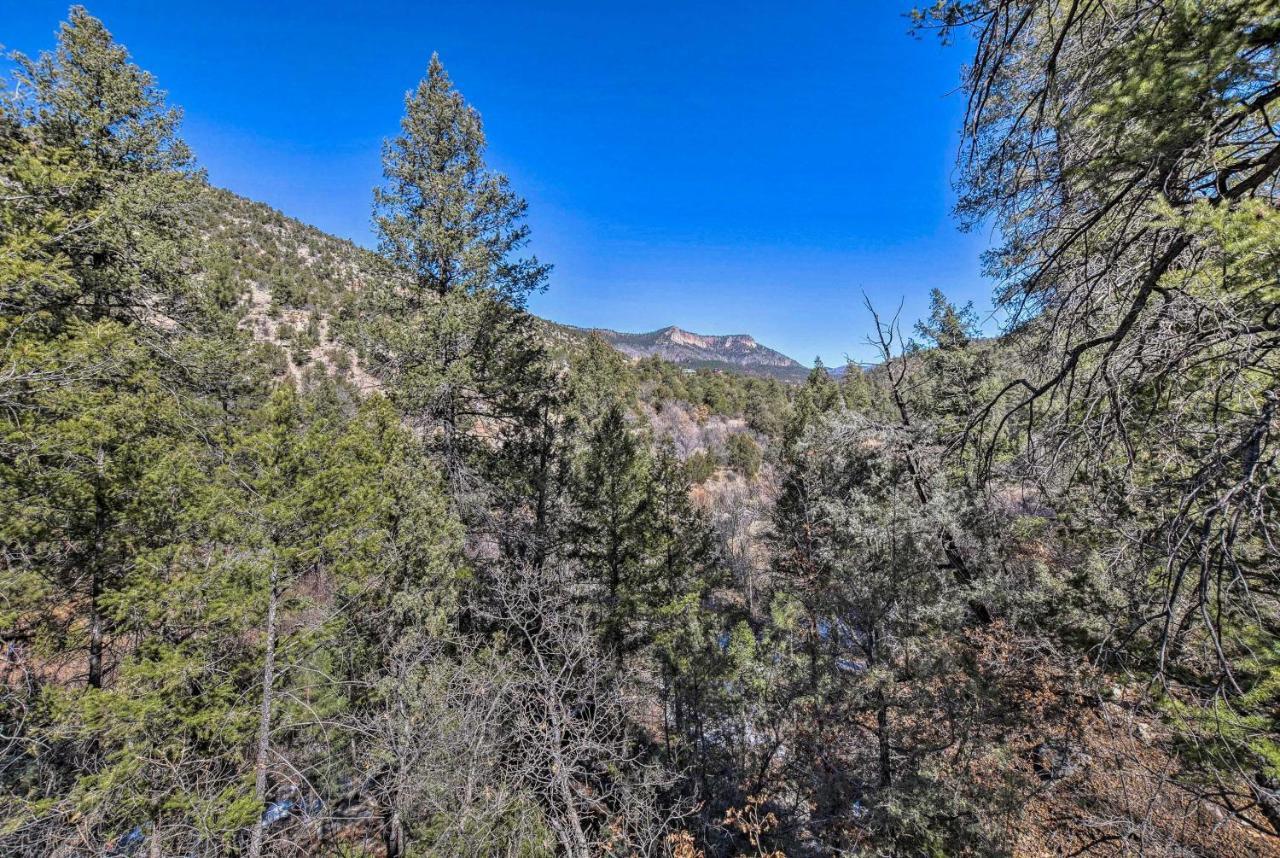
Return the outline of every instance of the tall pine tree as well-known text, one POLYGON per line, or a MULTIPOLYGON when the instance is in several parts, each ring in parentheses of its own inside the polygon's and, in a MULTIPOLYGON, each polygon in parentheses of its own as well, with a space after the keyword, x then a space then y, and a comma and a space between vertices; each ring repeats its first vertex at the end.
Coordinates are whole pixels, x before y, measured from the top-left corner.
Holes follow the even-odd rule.
POLYGON ((382 254, 398 275, 385 286, 369 290, 362 345, 372 368, 382 376, 396 405, 425 432, 440 457, 454 500, 469 511, 479 504, 474 495, 483 491, 485 443, 536 423, 537 405, 530 395, 544 387, 541 349, 523 305, 530 293, 544 289, 549 267, 519 253, 529 239, 524 220, 527 204, 513 193, 506 178, 489 170, 484 161, 486 142, 479 114, 462 100, 437 56, 432 57, 425 79, 406 97, 400 135, 386 143, 383 154, 384 184, 375 191, 375 222, 382 254))

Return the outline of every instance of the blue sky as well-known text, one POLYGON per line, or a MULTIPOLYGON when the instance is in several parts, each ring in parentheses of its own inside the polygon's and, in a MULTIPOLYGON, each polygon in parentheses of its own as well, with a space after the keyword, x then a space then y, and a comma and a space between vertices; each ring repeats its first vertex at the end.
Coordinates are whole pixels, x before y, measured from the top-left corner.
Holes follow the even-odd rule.
MULTIPOLYGON (((925 312, 930 287, 987 308, 991 286, 979 277, 979 256, 990 236, 960 233, 951 214, 954 157, 963 102, 956 88, 965 50, 907 35, 909 0, 781 0, 771 3, 443 2, 104 2, 86 4, 185 110, 184 134, 214 182, 335 233, 372 246, 369 211, 382 139, 396 132, 404 93, 423 74, 431 51, 438 51, 456 84, 485 119, 490 160, 529 201, 534 252, 556 266, 549 291, 532 302, 533 311, 561 322, 639 332, 673 324, 703 333, 748 333, 806 363, 870 357, 862 292, 891 312, 902 300, 908 321, 925 312)), ((68 4, 41 0, 0 0, 0 44, 31 54, 49 47, 68 4)))

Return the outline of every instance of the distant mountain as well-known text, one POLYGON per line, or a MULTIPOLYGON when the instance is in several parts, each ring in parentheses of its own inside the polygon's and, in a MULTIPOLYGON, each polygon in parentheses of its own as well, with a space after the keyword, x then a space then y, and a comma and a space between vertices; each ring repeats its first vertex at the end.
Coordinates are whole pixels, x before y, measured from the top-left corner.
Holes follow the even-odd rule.
POLYGON ((709 335, 693 333, 673 325, 656 331, 645 333, 626 333, 605 329, 576 329, 584 334, 595 333, 623 354, 633 358, 655 356, 688 369, 708 369, 773 378, 785 381, 799 381, 805 378, 809 370, 797 361, 777 351, 762 345, 747 334, 709 335))

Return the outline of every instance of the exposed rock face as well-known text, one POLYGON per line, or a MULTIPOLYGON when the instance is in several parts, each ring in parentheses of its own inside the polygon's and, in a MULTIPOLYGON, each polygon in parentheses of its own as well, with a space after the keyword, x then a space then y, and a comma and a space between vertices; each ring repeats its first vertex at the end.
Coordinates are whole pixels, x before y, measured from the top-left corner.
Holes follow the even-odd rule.
POLYGON ((619 351, 633 358, 656 356, 673 363, 692 368, 708 368, 794 380, 803 379, 809 370, 791 358, 760 344, 747 334, 703 335, 670 326, 650 333, 632 334, 603 329, 593 330, 619 351))

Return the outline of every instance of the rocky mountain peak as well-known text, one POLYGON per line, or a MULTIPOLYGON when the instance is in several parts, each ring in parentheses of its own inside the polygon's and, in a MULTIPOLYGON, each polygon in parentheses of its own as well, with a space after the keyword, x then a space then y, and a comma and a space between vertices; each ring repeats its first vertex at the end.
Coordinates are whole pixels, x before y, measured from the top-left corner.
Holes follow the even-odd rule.
POLYGON ((745 334, 711 335, 692 332, 676 326, 668 326, 651 332, 635 334, 599 329, 594 331, 621 352, 633 358, 656 356, 676 364, 691 368, 719 369, 724 371, 771 377, 787 380, 802 380, 808 370, 790 357, 760 344, 752 336, 745 334))

